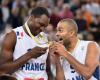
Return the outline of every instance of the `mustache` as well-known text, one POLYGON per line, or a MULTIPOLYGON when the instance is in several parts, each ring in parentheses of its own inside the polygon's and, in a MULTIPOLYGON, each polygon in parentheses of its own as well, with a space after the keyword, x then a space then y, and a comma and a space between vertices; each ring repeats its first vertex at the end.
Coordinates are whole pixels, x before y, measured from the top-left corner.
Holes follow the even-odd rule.
POLYGON ((49 40, 50 44, 52 44, 56 42, 61 43, 59 44, 63 44, 63 40, 61 39, 52 39, 54 40, 49 40))
POLYGON ((63 41, 63 38, 59 37, 57 37, 54 33, 53 35, 49 35, 47 36, 49 41, 57 41, 55 42, 63 41))

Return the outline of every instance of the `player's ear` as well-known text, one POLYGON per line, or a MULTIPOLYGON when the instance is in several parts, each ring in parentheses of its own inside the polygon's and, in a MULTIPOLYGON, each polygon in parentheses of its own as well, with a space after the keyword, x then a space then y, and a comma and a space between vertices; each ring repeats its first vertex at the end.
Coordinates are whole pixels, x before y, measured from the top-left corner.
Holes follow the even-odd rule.
POLYGON ((75 33, 75 31, 73 30, 70 31, 70 36, 73 36, 75 33))
POLYGON ((34 15, 31 15, 29 18, 30 22, 31 21, 35 18, 34 15))

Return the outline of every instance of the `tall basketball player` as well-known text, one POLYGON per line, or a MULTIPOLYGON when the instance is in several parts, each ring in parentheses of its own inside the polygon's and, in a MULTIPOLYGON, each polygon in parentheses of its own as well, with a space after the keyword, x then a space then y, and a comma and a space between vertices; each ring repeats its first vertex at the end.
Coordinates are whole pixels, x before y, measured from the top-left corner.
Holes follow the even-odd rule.
POLYGON ((49 22, 49 14, 47 10, 45 8, 41 7, 35 7, 37 8, 33 9, 28 19, 24 25, 16 28, 11 31, 13 32, 8 33, 5 38, 3 42, 3 45, 1 50, 0 61, 0 72, 4 73, 11 74, 17 78, 17 80, 48 80, 48 75, 46 74, 50 74, 49 67, 47 67, 45 66, 49 64, 46 64, 46 63, 48 55, 47 49, 48 45, 47 43, 48 43, 46 34, 43 31, 46 26, 47 28, 47 26, 49 22), (46 71, 47 70, 49 71, 46 71))
MULTIPOLYGON (((57 26, 57 31, 56 35, 58 36, 59 40, 62 40, 63 44, 56 42, 54 42, 50 47, 50 52, 51 50, 52 54, 55 54, 56 62, 56 79, 59 80, 89 80, 87 79, 94 80, 100 80, 95 76, 93 76, 93 74, 98 66, 99 64, 99 55, 100 51, 99 51, 100 49, 97 44, 96 42, 92 41, 86 41, 78 39, 77 34, 78 30, 77 25, 74 20, 70 19, 64 19, 60 21, 57 26)), ((98 76, 99 78, 99 75, 98 76)))

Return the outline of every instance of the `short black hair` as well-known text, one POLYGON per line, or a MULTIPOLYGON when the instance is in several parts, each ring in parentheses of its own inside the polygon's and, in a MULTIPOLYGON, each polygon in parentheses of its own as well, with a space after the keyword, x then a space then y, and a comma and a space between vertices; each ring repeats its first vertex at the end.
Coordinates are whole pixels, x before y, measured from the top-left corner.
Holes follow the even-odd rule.
POLYGON ((34 15, 36 18, 36 16, 40 16, 44 14, 48 17, 50 17, 49 13, 47 9, 43 7, 37 7, 33 9, 32 8, 31 15, 34 15))

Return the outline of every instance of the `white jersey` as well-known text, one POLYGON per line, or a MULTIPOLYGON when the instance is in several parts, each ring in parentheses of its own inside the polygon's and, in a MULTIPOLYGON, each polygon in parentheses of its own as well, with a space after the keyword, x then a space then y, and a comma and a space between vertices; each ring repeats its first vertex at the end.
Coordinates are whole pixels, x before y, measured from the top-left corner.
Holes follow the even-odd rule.
MULTIPOLYGON (((25 64, 18 70, 13 74, 17 79, 18 80, 31 80, 35 79, 42 80, 48 80, 47 74, 46 71, 46 61, 48 53, 47 51, 46 53, 39 57, 35 59, 36 58, 33 58, 26 62, 26 64, 25 64)), ((17 39, 16 42, 15 49, 13 55, 14 60, 15 60, 22 56, 26 53, 33 48, 37 46, 39 46, 33 39, 26 34, 22 26, 14 29, 13 30, 16 34, 17 39)), ((44 34, 43 32, 39 33, 45 37, 45 41, 40 39, 39 42, 44 45, 40 46, 41 47, 46 47, 49 45, 45 44, 47 41, 47 39, 46 34, 44 34)), ((34 36, 38 38, 38 34, 37 36, 34 36)))
MULTIPOLYGON (((91 41, 86 41, 80 40, 78 45, 77 45, 75 49, 71 55, 79 62, 82 64, 85 64, 85 61, 87 53, 87 47, 90 42, 91 41)), ((76 72, 75 70, 69 63, 65 58, 61 58, 61 64, 63 67, 65 78, 65 80, 85 80, 84 77, 83 77, 76 72)), ((98 80, 92 76, 90 80, 98 80)))

